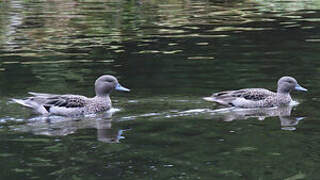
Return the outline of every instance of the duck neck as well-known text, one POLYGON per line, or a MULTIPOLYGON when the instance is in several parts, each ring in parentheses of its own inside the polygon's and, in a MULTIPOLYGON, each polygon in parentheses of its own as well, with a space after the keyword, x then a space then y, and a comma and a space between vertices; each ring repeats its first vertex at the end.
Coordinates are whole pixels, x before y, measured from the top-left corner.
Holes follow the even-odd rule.
POLYGON ((112 88, 108 88, 103 84, 96 84, 95 87, 95 93, 97 97, 108 97, 110 93, 111 93, 113 89, 112 88))
POLYGON ((289 91, 279 91, 279 89, 278 89, 276 97, 278 104, 279 105, 286 105, 290 104, 290 103, 292 100, 291 96, 289 91))
POLYGON ((94 97, 101 98, 110 98, 108 94, 98 94, 94 97))
POLYGON ((277 92, 277 97, 291 97, 289 92, 277 92))
POLYGON ((277 93, 284 94, 290 94, 291 89, 288 87, 282 85, 278 85, 277 92, 277 93))

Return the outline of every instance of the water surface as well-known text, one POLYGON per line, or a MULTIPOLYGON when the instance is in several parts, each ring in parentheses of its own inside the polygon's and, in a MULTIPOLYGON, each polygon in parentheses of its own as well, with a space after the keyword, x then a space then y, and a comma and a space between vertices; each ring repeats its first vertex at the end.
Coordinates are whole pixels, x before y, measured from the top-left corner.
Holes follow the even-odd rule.
POLYGON ((318 1, 279 1, 275 0, 261 1, 183 1, 179 0, 161 1, 109 1, 105 0, 63 1, 14 0, 0 2, 0 143, 0 179, 193 179, 318 179, 320 149, 319 102, 319 79, 320 5, 318 1), (55 117, 46 118, 34 115, 28 110, 10 102, 10 98, 26 97, 28 91, 55 93, 59 94, 70 93, 94 96, 93 84, 96 78, 103 74, 113 74, 125 86, 131 89, 130 93, 113 92, 112 97, 115 110, 112 115, 107 113, 91 116, 71 118, 55 117), (309 89, 308 93, 295 92, 291 94, 299 104, 289 109, 246 111, 223 109, 218 105, 207 102, 201 99, 217 91, 250 87, 264 87, 276 91, 276 81, 283 75, 294 76, 301 85, 309 89))

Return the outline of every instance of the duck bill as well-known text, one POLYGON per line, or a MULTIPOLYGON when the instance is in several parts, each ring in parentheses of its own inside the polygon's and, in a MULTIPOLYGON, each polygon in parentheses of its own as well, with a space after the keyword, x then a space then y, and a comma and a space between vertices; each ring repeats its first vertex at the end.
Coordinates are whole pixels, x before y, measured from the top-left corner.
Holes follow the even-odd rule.
POLYGON ((119 91, 130 92, 130 89, 126 88, 122 86, 118 83, 115 88, 115 90, 119 91))
POLYGON ((304 88, 298 84, 295 86, 295 90, 299 91, 303 91, 307 92, 308 90, 305 88, 304 88))

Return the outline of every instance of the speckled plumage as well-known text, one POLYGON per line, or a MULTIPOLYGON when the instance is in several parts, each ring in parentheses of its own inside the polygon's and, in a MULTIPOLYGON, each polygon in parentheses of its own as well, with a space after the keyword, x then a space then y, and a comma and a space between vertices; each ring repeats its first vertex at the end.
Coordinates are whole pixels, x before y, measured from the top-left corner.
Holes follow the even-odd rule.
POLYGON ((40 93, 28 92, 33 96, 22 99, 11 99, 15 102, 24 106, 32 109, 36 113, 46 115, 54 114, 57 115, 70 116, 96 113, 109 110, 112 106, 111 101, 109 94, 114 90, 125 91, 129 91, 129 89, 123 87, 119 84, 117 79, 110 75, 103 75, 98 78, 95 83, 95 88, 96 96, 92 98, 88 98, 84 96, 68 94, 63 95, 40 93))
POLYGON ((285 105, 289 105, 292 100, 290 94, 291 90, 307 91, 307 89, 301 87, 293 77, 285 76, 280 78, 278 82, 278 88, 276 93, 262 88, 249 88, 236 90, 224 91, 215 93, 210 97, 204 98, 205 100, 215 102, 227 106, 232 106, 244 108, 270 107, 280 106, 285 105))

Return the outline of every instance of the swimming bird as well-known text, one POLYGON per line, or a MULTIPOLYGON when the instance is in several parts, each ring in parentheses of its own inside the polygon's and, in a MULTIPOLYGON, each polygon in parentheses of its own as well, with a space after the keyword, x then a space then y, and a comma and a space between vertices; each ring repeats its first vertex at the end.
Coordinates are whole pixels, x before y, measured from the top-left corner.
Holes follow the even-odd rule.
POLYGON ((56 115, 71 116, 88 114, 92 114, 109 110, 112 106, 111 100, 109 96, 111 92, 115 89, 115 90, 129 92, 130 90, 120 85, 118 81, 114 76, 108 75, 101 75, 95 82, 95 92, 96 96, 91 98, 79 95, 65 94, 66 95, 50 94, 42 93, 28 92, 33 96, 22 99, 13 99, 11 100, 19 104, 28 108, 32 109, 35 113, 43 115, 56 115))
POLYGON ((307 89, 300 86, 294 78, 289 76, 283 76, 278 81, 278 87, 276 93, 263 88, 249 88, 236 90, 224 91, 212 94, 212 96, 203 98, 205 100, 215 102, 227 106, 233 106, 243 108, 250 108, 271 107, 289 105, 292 100, 290 93, 292 90, 303 91, 307 91, 307 89))

